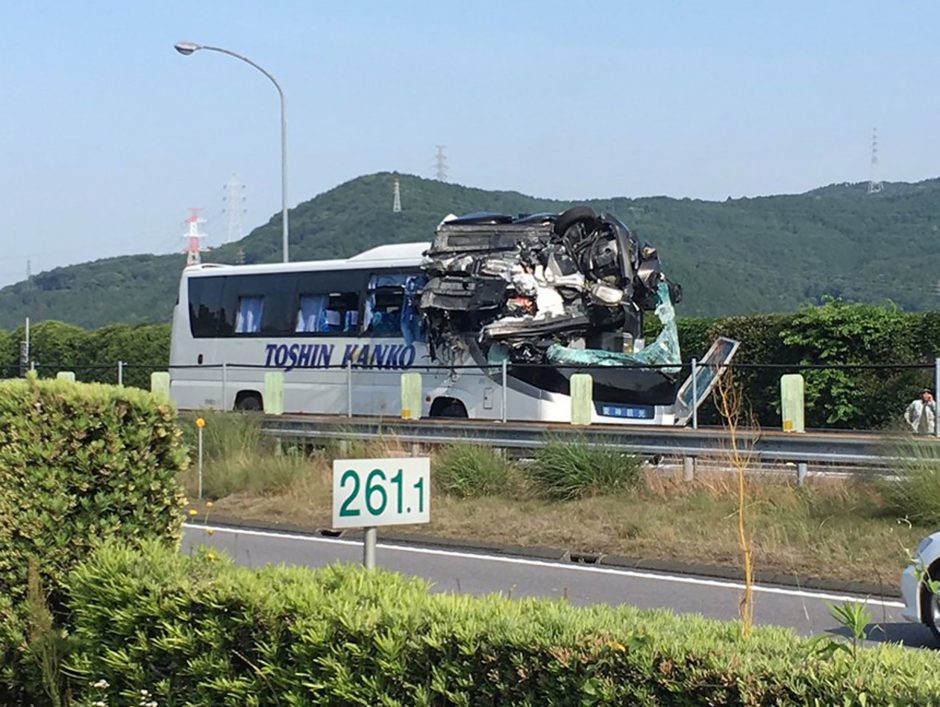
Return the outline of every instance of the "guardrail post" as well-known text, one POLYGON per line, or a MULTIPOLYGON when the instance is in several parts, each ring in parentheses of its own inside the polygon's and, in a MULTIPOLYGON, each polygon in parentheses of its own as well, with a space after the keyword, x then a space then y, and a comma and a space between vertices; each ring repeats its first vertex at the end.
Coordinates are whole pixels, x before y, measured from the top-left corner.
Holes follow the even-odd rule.
POLYGON ((57 373, 56 378, 58 380, 62 380, 72 382, 74 383, 76 379, 75 373, 71 371, 61 371, 57 373))
POLYGON ((280 371, 266 372, 264 375, 264 413, 270 415, 281 415, 284 411, 284 373, 280 371))
POLYGON ((117 386, 123 386, 124 370, 124 363, 122 360, 118 360, 117 365, 117 386))
POLYGON ((220 406, 223 411, 228 409, 226 404, 227 390, 227 363, 223 362, 221 365, 221 404, 220 406))
POLYGON ((689 456, 685 456, 683 459, 683 480, 686 482, 690 482, 694 481, 695 471, 695 457, 689 456))
POLYGON ((804 411, 805 382, 802 374, 786 374, 780 377, 782 427, 784 432, 790 432, 801 433, 805 432, 804 411))
POLYGON ((170 396, 170 376, 169 372, 161 371, 151 373, 151 393, 169 398, 170 396))
POLYGON ((691 373, 692 395, 692 428, 697 430, 698 426, 697 407, 698 409, 698 386, 697 382, 698 362, 696 358, 691 359, 691 373))
MULTIPOLYGON (((266 372, 264 375, 264 390, 263 401, 264 413, 270 415, 281 415, 284 411, 284 373, 280 371, 266 372)), ((275 438, 275 456, 281 456, 283 452, 282 440, 279 436, 275 438)))
POLYGON ((508 412, 507 408, 508 404, 508 390, 507 386, 508 372, 508 359, 504 358, 501 363, 501 385, 502 407, 502 422, 506 424, 508 417, 508 412))
POLYGON ((418 372, 407 372, 401 374, 401 418, 407 420, 418 420, 421 418, 422 406, 422 375, 418 372))
MULTIPOLYGON (((805 382, 802 374, 784 374, 780 379, 782 428, 784 432, 805 433, 805 382)), ((805 484, 808 471, 808 462, 797 462, 797 486, 801 488, 805 484)))
POLYGON ((353 417, 353 410, 352 379, 352 362, 351 358, 347 362, 346 370, 347 406, 347 417, 353 417))
POLYGON ((570 376, 571 416, 571 425, 587 425, 591 424, 592 411, 593 379, 590 374, 575 373, 570 376))

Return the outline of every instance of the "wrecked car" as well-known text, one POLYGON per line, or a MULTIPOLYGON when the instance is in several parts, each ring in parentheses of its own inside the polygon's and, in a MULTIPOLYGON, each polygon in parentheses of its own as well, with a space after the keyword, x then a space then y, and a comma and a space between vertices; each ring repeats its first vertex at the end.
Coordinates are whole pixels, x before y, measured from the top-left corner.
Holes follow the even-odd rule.
POLYGON ((656 248, 645 244, 616 217, 581 205, 557 214, 546 213, 516 217, 488 212, 447 218, 441 223, 421 267, 427 278, 419 303, 432 359, 456 364, 465 361, 491 368, 506 361, 513 379, 548 393, 568 394, 571 374, 588 369, 594 380, 594 399, 600 415, 654 420, 654 406, 672 406, 676 401, 681 360, 673 305, 681 300, 681 288, 666 277, 656 248), (644 346, 643 321, 646 312, 653 312, 663 325, 656 341, 644 346))

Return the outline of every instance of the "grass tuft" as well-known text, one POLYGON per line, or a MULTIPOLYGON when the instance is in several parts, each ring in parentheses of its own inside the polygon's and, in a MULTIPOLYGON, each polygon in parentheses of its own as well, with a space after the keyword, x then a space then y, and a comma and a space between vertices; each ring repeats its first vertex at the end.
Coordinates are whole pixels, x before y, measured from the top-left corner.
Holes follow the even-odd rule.
POLYGON ((529 469, 529 474, 538 492, 551 499, 568 500, 594 496, 626 490, 635 487, 639 479, 640 461, 635 455, 622 453, 607 447, 590 445, 582 441, 568 441, 550 440, 537 451, 534 462, 529 469))
POLYGON ((444 448, 435 459, 434 474, 438 487, 446 493, 462 498, 472 498, 497 495, 510 492, 514 475, 514 464, 493 448, 466 442, 458 442, 444 448))
POLYGON ((188 415, 181 420, 186 442, 190 445, 192 462, 182 480, 189 494, 195 496, 197 467, 197 436, 194 420, 200 416, 207 422, 203 430, 203 492, 206 497, 218 499, 238 492, 261 496, 276 495, 287 490, 313 470, 312 461, 300 446, 287 446, 281 454, 277 454, 274 440, 264 435, 261 430, 262 416, 250 413, 202 411, 196 415, 188 415))
POLYGON ((891 514, 905 518, 914 523, 933 526, 940 525, 940 444, 927 440, 918 440, 901 450, 899 456, 907 459, 897 470, 895 479, 885 482, 886 508, 891 514))

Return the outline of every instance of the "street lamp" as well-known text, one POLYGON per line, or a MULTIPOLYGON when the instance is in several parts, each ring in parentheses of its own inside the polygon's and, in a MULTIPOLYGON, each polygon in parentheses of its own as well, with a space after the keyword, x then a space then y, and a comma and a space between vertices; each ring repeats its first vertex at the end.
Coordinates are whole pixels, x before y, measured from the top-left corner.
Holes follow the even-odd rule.
POLYGON ((281 120, 281 148, 282 216, 283 263, 289 262, 287 190, 287 130, 285 100, 283 90, 275 78, 266 70, 249 59, 235 52, 222 48, 196 44, 191 42, 180 42, 175 45, 175 49, 184 56, 188 56, 199 50, 205 50, 223 53, 238 59, 252 66, 266 76, 274 85, 280 98, 281 120))

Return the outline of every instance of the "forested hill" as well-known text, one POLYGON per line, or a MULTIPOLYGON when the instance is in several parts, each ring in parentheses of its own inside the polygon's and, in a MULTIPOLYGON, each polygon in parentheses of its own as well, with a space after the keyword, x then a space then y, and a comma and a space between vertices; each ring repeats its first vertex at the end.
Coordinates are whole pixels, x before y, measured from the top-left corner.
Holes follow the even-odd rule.
MULTIPOLYGON (((614 213, 659 250, 669 276, 683 285, 685 295, 679 315, 713 315, 792 310, 830 295, 867 302, 892 301, 904 309, 921 310, 936 307, 940 255, 940 180, 886 184, 883 193, 868 195, 865 184, 830 185, 804 194, 736 199, 719 202, 661 197, 633 199, 619 198, 569 202, 535 198, 514 192, 493 192, 400 174, 403 212, 391 213, 393 175, 384 173, 359 177, 301 204, 291 211, 291 260, 344 257, 381 243, 430 240, 442 216, 483 210, 516 213, 561 210, 576 202, 614 213)), ((168 322, 176 296, 184 255, 135 255, 58 268, 0 290, 0 328, 17 327, 27 315, 35 321, 51 318, 93 328, 112 322, 168 322)), ((280 260, 281 235, 279 214, 243 239, 205 254, 205 261, 233 263, 240 247, 248 263, 280 260)))

